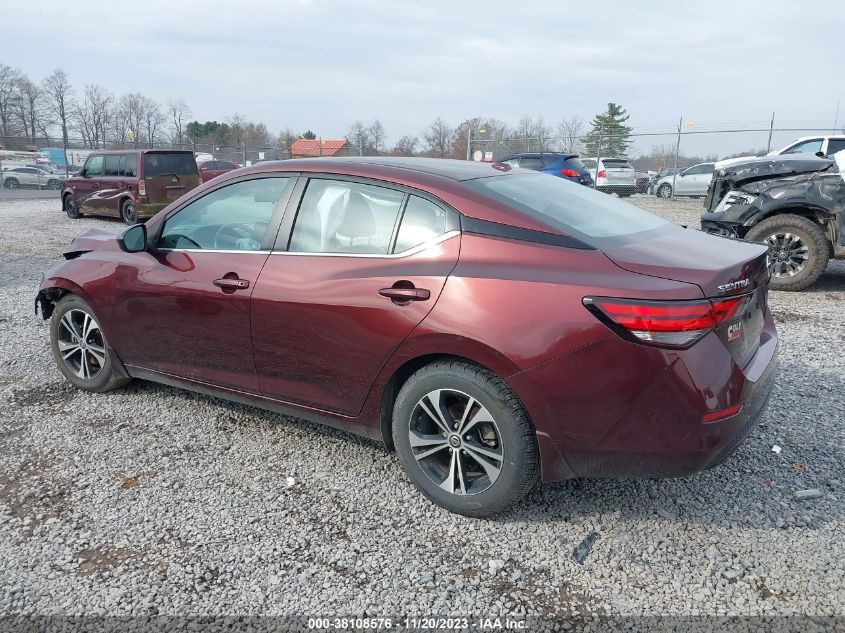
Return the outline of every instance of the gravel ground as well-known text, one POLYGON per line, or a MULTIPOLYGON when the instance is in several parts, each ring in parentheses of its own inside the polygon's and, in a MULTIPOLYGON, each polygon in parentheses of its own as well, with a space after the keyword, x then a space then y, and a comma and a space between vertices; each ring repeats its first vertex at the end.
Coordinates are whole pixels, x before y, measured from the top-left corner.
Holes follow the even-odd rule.
MULTIPOLYGON (((41 273, 80 230, 117 224, 97 219, 67 220, 55 200, 0 201, 0 562, 0 614, 457 614, 524 613, 544 615, 621 614, 845 615, 845 459, 845 354, 845 264, 835 261, 815 288, 800 294, 772 292, 771 303, 782 337, 780 376, 765 420, 730 460, 715 470, 681 480, 579 480, 540 487, 510 513, 490 521, 453 516, 427 502, 406 479, 395 456, 380 445, 306 422, 140 381, 105 395, 90 395, 68 387, 49 356, 47 325, 33 315, 33 298, 41 273), (572 554, 593 533, 597 536, 580 565, 572 554), (818 488, 819 497, 799 501, 796 490, 818 488)), ((674 221, 696 225, 701 201, 663 201, 638 195, 631 200, 674 221)))

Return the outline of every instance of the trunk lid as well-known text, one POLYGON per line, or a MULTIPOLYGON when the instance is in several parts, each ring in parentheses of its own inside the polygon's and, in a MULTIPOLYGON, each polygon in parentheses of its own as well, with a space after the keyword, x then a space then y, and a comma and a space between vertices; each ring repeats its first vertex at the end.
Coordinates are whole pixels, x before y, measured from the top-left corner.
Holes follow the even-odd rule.
POLYGON ((705 297, 717 301, 721 298, 747 294, 750 298, 741 313, 734 319, 721 325, 716 332, 738 364, 743 367, 753 356, 759 344, 765 318, 769 273, 767 261, 767 248, 759 244, 709 235, 696 230, 680 229, 660 232, 655 236, 601 249, 618 266, 628 271, 656 277, 697 284, 705 297))
POLYGON ((635 170, 626 160, 604 159, 602 161, 606 175, 606 180, 608 184, 635 184, 635 170))

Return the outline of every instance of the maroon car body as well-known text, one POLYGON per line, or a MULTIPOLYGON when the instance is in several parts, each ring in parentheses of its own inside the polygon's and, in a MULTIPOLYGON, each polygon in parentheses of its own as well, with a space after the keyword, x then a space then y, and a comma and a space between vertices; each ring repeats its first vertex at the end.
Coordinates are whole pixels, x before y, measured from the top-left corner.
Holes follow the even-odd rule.
POLYGON ((197 165, 199 170, 199 174, 202 182, 206 182, 223 174, 236 169, 241 168, 239 164, 232 162, 213 159, 214 160, 198 161, 197 165))
POLYGON ((443 357, 464 359, 493 373, 519 398, 536 435, 544 481, 579 477, 684 476, 721 463, 756 424, 772 388, 778 340, 767 301, 768 271, 764 246, 721 239, 654 219, 654 227, 628 234, 591 237, 574 225, 568 230, 491 189, 550 181, 590 204, 621 205, 643 214, 624 203, 571 184, 507 166, 424 159, 320 159, 266 163, 221 176, 186 195, 147 222, 148 247, 140 252, 126 252, 116 235, 96 229, 76 238, 64 261, 46 273, 36 301, 46 319, 61 296, 73 292, 91 305, 113 352, 117 375, 158 381, 318 421, 393 444, 390 428, 394 397, 411 373, 443 357), (383 186, 401 195, 420 196, 457 213, 459 223, 403 254, 328 254, 296 251, 290 232, 309 189, 326 185, 319 179, 383 186), (185 207, 232 184, 266 177, 288 177, 264 234, 256 237, 252 250, 161 248, 164 223, 185 207), (705 326, 693 342, 676 343, 614 322, 615 299, 638 303, 637 316, 672 305, 710 315, 728 297, 731 321, 705 326))

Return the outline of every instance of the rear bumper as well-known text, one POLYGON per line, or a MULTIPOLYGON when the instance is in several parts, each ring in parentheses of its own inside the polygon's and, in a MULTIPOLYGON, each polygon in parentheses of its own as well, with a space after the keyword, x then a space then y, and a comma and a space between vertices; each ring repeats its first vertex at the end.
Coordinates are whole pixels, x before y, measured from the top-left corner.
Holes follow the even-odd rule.
POLYGON ((739 368, 715 334, 709 335, 687 351, 670 352, 626 342, 615 335, 571 354, 511 377, 508 381, 525 404, 539 434, 544 481, 551 481, 576 477, 622 478, 687 476, 718 465, 725 461, 754 429, 763 414, 773 388, 776 373, 778 340, 772 317, 767 314, 759 348, 745 367, 739 368), (723 409, 741 403, 739 414, 714 423, 703 423, 704 414, 723 409))
POLYGON ((137 214, 139 219, 147 219, 152 217, 171 203, 151 203, 142 201, 137 204, 137 214))

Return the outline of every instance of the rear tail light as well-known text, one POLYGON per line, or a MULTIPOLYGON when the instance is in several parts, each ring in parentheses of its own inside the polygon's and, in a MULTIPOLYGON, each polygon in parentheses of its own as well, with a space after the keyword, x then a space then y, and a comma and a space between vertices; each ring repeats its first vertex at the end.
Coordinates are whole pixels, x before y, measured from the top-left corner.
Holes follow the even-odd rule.
POLYGON ((572 178, 576 178, 579 177, 579 173, 577 171, 570 169, 563 169, 559 172, 564 176, 572 178))
POLYGON ((602 169, 597 172, 597 177, 602 178, 606 177, 606 170, 602 169))
POLYGON ((741 315, 750 299, 749 295, 721 299, 680 301, 655 301, 609 298, 584 298, 583 303, 596 317, 626 339, 662 347, 687 348, 720 325, 741 315))
POLYGON ((739 403, 726 408, 704 414, 702 420, 703 423, 708 424, 722 421, 737 415, 741 412, 743 405, 739 403))
POLYGON ((140 196, 145 196, 146 194, 146 187, 144 178, 139 180, 138 188, 138 192, 140 196))

